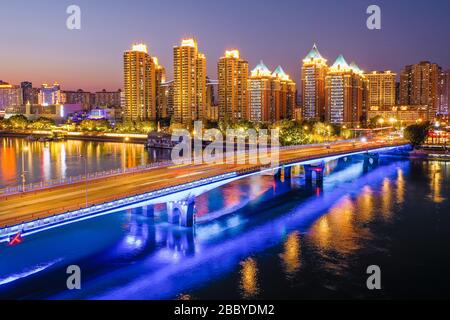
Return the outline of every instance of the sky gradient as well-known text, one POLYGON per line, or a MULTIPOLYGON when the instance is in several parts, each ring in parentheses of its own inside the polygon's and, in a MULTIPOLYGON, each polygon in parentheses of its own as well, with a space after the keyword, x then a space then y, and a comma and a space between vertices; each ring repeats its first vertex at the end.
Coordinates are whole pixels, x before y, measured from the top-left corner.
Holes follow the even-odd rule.
POLYGON ((298 83, 300 78, 300 62, 316 42, 322 55, 332 63, 341 52, 349 63, 354 60, 363 70, 383 70, 388 69, 398 72, 404 65, 426 60, 438 63, 445 69, 450 68, 450 0, 324 0, 320 1, 288 0, 186 0, 70 0, 18 0, 12 1, 0 0, 0 27, 3 32, 0 50, 0 79, 16 84, 29 79, 36 87, 42 83, 58 81, 64 90, 75 90, 80 88, 93 91, 102 89, 115 90, 122 87, 122 55, 135 41, 148 43, 151 55, 156 55, 168 71, 168 78, 172 78, 172 49, 183 37, 194 36, 198 39, 200 51, 206 54, 208 74, 211 78, 217 78, 217 62, 226 49, 239 48, 242 57, 248 60, 252 69, 261 59, 273 70, 279 63, 298 83), (82 12, 82 30, 72 32, 66 28, 66 8, 72 4, 80 5, 82 12), (380 5, 382 12, 382 30, 369 31, 366 26, 366 8, 372 4, 380 5))

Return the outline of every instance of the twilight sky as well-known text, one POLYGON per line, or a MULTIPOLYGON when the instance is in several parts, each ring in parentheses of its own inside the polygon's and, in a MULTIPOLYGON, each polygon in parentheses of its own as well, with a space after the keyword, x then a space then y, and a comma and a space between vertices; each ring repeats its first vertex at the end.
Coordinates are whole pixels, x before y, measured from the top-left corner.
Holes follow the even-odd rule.
POLYGON ((300 62, 316 41, 323 56, 332 63, 341 52, 350 64, 353 59, 363 70, 376 70, 389 69, 398 72, 404 65, 426 60, 438 63, 444 68, 450 68, 450 0, 246 0, 69 0, 0 0, 0 27, 2 31, 0 50, 0 79, 16 84, 29 79, 37 86, 44 82, 58 81, 64 89, 100 90, 104 88, 114 90, 122 87, 122 54, 134 42, 143 41, 149 45, 150 53, 159 57, 160 61, 168 69, 168 78, 172 77, 172 47, 180 42, 181 37, 197 36, 200 50, 206 54, 210 78, 217 78, 217 61, 226 49, 237 47, 252 69, 262 58, 272 71, 279 63, 298 83, 300 76, 300 62), (72 4, 80 5, 82 12, 82 30, 72 32, 66 28, 66 8, 72 4), (382 12, 382 29, 377 32, 366 29, 366 8, 372 4, 380 5, 382 12))

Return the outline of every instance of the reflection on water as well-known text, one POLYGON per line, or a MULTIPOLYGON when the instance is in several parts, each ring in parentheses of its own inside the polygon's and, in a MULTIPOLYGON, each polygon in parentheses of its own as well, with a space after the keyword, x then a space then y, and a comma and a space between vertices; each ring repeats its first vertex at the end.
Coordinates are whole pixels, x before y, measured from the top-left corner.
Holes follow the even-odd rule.
POLYGON ((284 244, 284 252, 280 255, 283 264, 287 279, 294 279, 301 266, 301 261, 300 232, 296 231, 290 234, 284 244))
POLYGON ((364 173, 361 161, 356 158, 349 161, 332 161, 327 166, 328 173, 323 186, 309 185, 298 175, 291 181, 275 181, 271 176, 258 176, 234 182, 198 197, 196 203, 203 220, 195 229, 185 229, 166 224, 166 209, 163 203, 152 208, 143 207, 86 221, 32 236, 18 247, 0 247, 0 255, 8 260, 0 265, 0 297, 19 297, 77 299, 217 299, 318 298, 373 297, 366 287, 366 267, 373 264, 382 265, 387 275, 383 278, 384 291, 378 297, 420 297, 430 292, 440 293, 433 283, 438 280, 442 288, 450 288, 450 280, 441 278, 438 271, 450 269, 450 262, 439 248, 444 243, 450 243, 450 225, 448 196, 450 167, 444 163, 397 161, 386 160, 381 166, 364 173), (77 264, 82 267, 85 284, 81 292, 68 292, 59 279, 69 264, 77 264), (419 279, 417 287, 411 286, 411 278, 419 279), (37 289, 30 294, 30 287, 37 289), (404 272, 404 265, 410 271, 404 272))
POLYGON ((36 182, 84 174, 84 166, 80 164, 80 155, 86 155, 88 172, 96 172, 114 169, 135 167, 170 158, 170 152, 166 150, 145 150, 144 145, 138 144, 73 141, 55 142, 29 142, 24 139, 10 138, 0 138, 0 187, 18 185, 21 177, 23 157, 27 183, 36 182), (25 146, 30 150, 23 152, 25 146))
POLYGON ((244 261, 240 263, 241 269, 240 274, 241 272, 241 283, 242 297, 245 299, 256 299, 259 293, 258 278, 258 270, 257 265, 255 259, 249 258, 244 261))

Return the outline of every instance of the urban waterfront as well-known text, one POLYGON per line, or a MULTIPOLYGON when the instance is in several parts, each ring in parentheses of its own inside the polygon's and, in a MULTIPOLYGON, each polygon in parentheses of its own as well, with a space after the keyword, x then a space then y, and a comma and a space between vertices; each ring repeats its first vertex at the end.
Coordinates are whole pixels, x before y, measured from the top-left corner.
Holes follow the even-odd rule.
MULTIPOLYGON (((448 273, 450 265, 445 244, 450 240, 449 165, 445 162, 413 161, 382 157, 379 167, 365 172, 361 156, 354 156, 345 163, 337 160, 326 163, 326 176, 323 186, 308 185, 302 176, 295 176, 290 180, 277 181, 273 176, 260 175, 236 181, 199 196, 196 200, 199 222, 194 229, 180 228, 166 223, 165 205, 156 205, 154 217, 147 217, 142 209, 127 210, 60 227, 26 237, 20 246, 1 246, 2 263, 0 267, 0 298, 12 299, 267 299, 330 298, 416 298, 449 297, 450 280, 448 273), (83 269, 83 291, 66 291, 66 267, 75 264, 83 269), (371 265, 379 265, 383 273, 383 290, 372 292, 366 288, 366 268, 371 265)), ((35 143, 31 149, 37 158, 46 147, 54 158, 46 163, 48 172, 61 172, 61 150, 91 149, 114 154, 110 166, 123 165, 120 144, 68 142, 47 146, 35 143)), ((125 145, 132 148, 144 162, 153 159, 137 146, 125 145)), ((16 160, 19 152, 14 147, 20 140, 5 140, 16 160)), ((93 151, 89 162, 93 164, 102 160, 93 151)), ((35 165, 39 173, 30 172, 31 176, 42 178, 41 166, 35 165)))
POLYGON ((87 158, 87 172, 92 173, 116 169, 132 168, 170 159, 170 150, 156 149, 146 150, 143 144, 134 144, 99 142, 90 142, 71 140, 59 142, 31 142, 18 138, 0 138, 0 188, 16 186, 22 183, 21 171, 25 170, 26 183, 32 183, 76 176, 84 174, 85 167, 84 163, 87 158), (22 153, 25 146, 29 149, 22 153), (22 157, 23 159, 24 169, 22 169, 22 157))

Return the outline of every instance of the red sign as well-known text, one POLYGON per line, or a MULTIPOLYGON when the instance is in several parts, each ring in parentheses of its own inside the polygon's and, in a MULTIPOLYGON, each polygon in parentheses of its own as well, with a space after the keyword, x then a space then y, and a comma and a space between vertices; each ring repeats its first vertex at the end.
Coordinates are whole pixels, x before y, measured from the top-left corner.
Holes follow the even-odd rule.
POLYGON ((14 246, 19 244, 23 241, 21 232, 20 232, 15 235, 10 237, 8 245, 10 246, 14 246))

